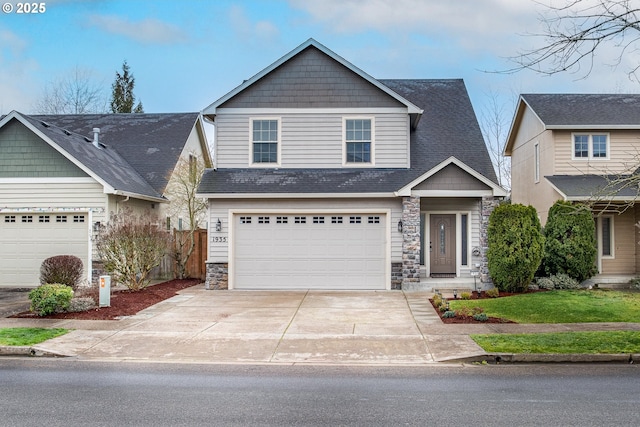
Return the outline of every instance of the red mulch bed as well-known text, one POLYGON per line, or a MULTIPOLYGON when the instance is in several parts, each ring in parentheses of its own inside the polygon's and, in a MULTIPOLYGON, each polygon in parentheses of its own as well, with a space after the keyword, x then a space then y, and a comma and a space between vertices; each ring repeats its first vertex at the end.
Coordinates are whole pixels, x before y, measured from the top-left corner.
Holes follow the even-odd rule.
MULTIPOLYGON (((112 291, 110 299, 110 307, 102 307, 83 312, 69 313, 59 313, 46 316, 39 316, 30 312, 24 312, 10 317, 27 318, 60 319, 101 320, 113 320, 119 317, 134 315, 140 311, 162 301, 177 295, 177 291, 203 283, 201 279, 176 279, 170 281, 151 286, 137 292, 132 292, 127 290, 117 291, 112 291)), ((98 301, 97 287, 92 294, 78 294, 78 296, 92 296, 98 301)))
MULTIPOLYGON (((488 317, 488 320, 484 321, 478 321, 473 318, 473 316, 458 316, 451 318, 443 318, 444 312, 441 312, 438 308, 433 305, 433 300, 431 299, 429 300, 436 310, 442 321, 446 324, 472 324, 495 323, 517 323, 506 319, 492 317, 488 317)), ((478 292, 474 291, 471 295, 471 300, 484 299, 488 299, 486 293, 482 293, 479 298, 478 292)), ((500 291, 498 298, 510 296, 518 294, 504 292, 500 291)), ((449 298, 447 299, 450 301, 453 299, 449 298)), ((538 292, 536 291, 528 291, 531 292, 538 292)))

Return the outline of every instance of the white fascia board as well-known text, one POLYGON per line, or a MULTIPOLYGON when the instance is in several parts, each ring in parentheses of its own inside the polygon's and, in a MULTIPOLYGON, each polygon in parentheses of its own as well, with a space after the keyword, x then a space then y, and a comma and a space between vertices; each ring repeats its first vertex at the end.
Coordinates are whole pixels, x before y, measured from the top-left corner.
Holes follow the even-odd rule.
POLYGON ((545 126, 546 129, 551 130, 636 130, 640 129, 640 124, 630 125, 606 125, 601 124, 597 125, 551 125, 545 126))
POLYGON ((507 194, 506 190, 499 186, 458 159, 453 156, 451 156, 433 168, 395 192, 396 196, 409 196, 413 194, 412 188, 424 181, 450 164, 454 164, 473 177, 491 188, 491 193, 495 196, 506 196, 507 194))
POLYGON ((507 134, 506 142, 503 150, 503 154, 507 156, 507 149, 513 144, 515 136, 515 132, 519 131, 519 126, 521 122, 521 119, 524 114, 524 109, 528 108, 533 114, 543 127, 543 128, 547 129, 546 125, 536 112, 527 102, 522 95, 520 95, 514 115, 511 122, 509 130, 507 134))
POLYGON ((406 109, 402 107, 384 107, 380 108, 370 107, 360 107, 358 108, 272 108, 222 108, 218 109, 217 114, 221 115, 227 113, 231 114, 262 115, 285 115, 308 114, 325 114, 332 113, 344 115, 349 114, 406 113, 406 109))
POLYGON ((393 198, 397 197, 395 194, 390 192, 391 193, 196 193, 196 197, 200 198, 215 199, 300 199, 323 198, 331 199, 342 198, 393 198))
POLYGON ((450 198, 474 198, 486 196, 494 196, 493 192, 490 188, 486 190, 416 190, 411 193, 412 196, 427 197, 450 198))
POLYGON ((252 85, 257 81, 294 57, 307 48, 312 46, 318 49, 336 61, 349 69, 364 79, 403 104, 407 106, 409 114, 422 114, 423 110, 387 87, 365 72, 315 40, 311 38, 299 46, 246 81, 211 104, 203 110, 203 115, 213 115, 217 114, 217 107, 252 85))
POLYGON ((0 178, 0 184, 81 184, 85 183, 87 184, 96 182, 96 180, 91 177, 47 177, 43 178, 33 177, 11 177, 7 178, 0 178))
POLYGON ((169 201, 168 199, 161 197, 156 197, 138 194, 120 190, 114 190, 110 192, 105 192, 106 194, 110 194, 138 199, 148 201, 162 203, 168 203, 169 201))
MULTIPOLYGON (((554 184, 554 183, 547 179, 547 181, 551 186, 563 199, 563 201, 568 201, 568 198, 566 194, 555 185, 554 184)), ((546 177, 545 178, 546 180, 546 177)))

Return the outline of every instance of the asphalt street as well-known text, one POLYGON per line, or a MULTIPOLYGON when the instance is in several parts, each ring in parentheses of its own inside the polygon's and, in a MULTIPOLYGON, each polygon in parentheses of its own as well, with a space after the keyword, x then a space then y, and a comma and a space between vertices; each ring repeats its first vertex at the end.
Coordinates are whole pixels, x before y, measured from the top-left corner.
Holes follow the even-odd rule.
POLYGON ((272 426, 303 425, 373 425, 582 426, 639 425, 640 368, 636 365, 481 365, 413 367, 278 366, 206 365, 83 362, 69 359, 27 359, 5 358, 0 365, 1 412, 0 425, 94 426, 131 425, 173 426, 177 425, 272 426))

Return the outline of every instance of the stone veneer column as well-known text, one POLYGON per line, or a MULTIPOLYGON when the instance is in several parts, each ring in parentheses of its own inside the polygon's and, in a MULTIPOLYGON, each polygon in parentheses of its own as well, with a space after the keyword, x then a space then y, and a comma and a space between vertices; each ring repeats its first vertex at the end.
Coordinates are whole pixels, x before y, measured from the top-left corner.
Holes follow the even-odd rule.
POLYGON ((402 233, 403 237, 402 250, 402 289, 407 289, 420 283, 420 197, 412 196, 407 197, 403 197, 403 204, 402 217, 403 229, 402 233))
POLYGON ((488 230, 489 218, 494 209, 499 205, 501 199, 493 196, 483 196, 481 204, 480 244, 481 252, 480 282, 483 286, 487 285, 492 286, 493 284, 492 280, 489 274, 487 257, 488 245, 488 230))
POLYGON ((206 263, 206 272, 205 289, 210 290, 215 290, 228 289, 228 263, 206 263))

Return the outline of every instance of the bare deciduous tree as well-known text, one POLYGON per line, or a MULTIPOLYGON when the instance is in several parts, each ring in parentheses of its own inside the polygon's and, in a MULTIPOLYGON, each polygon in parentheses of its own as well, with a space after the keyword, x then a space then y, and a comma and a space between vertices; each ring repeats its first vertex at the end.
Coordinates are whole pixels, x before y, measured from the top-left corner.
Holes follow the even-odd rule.
POLYGON ((129 208, 124 208, 118 213, 113 213, 107 226, 98 234, 97 245, 99 256, 104 265, 105 270, 113 274, 115 281, 124 285, 131 291, 139 291, 148 286, 150 282, 149 275, 152 269, 160 264, 162 259, 169 249, 171 244, 171 234, 158 227, 158 219, 148 212, 141 214, 136 214, 129 208))
POLYGON ((44 91, 40 99, 34 105, 34 111, 39 114, 74 114, 103 113, 107 111, 107 101, 104 92, 104 86, 101 82, 96 82, 91 70, 75 67, 71 72, 50 82, 45 86, 44 91))
POLYGON ((508 107, 506 103, 500 101, 498 94, 493 91, 487 94, 487 101, 480 114, 481 118, 480 125, 492 162, 496 171, 499 184, 507 190, 511 189, 511 167, 510 158, 503 154, 503 147, 509 130, 508 107))
MULTIPOLYGON (((640 47, 640 10, 636 1, 628 0, 562 0, 552 2, 545 6, 546 10, 539 18, 545 29, 541 33, 528 35, 544 39, 542 46, 510 58, 518 66, 505 71, 509 73, 529 69, 544 74, 551 75, 563 72, 579 73, 584 79, 592 72, 597 52, 606 46, 616 51, 616 58, 611 65, 616 66, 621 64, 625 55, 633 53, 640 47)), ((631 64, 626 71, 630 78, 635 77, 637 81, 636 72, 640 69, 640 64, 631 64)))
POLYGON ((169 214, 172 224, 178 224, 177 218, 182 218, 185 229, 175 233, 175 248, 174 255, 177 267, 177 276, 181 279, 186 277, 187 273, 186 269, 187 263, 195 248, 195 233, 205 220, 205 214, 207 210, 207 200, 196 197, 196 191, 200 183, 205 167, 203 159, 198 156, 189 156, 189 158, 180 157, 169 179, 165 194, 170 201, 169 214))

